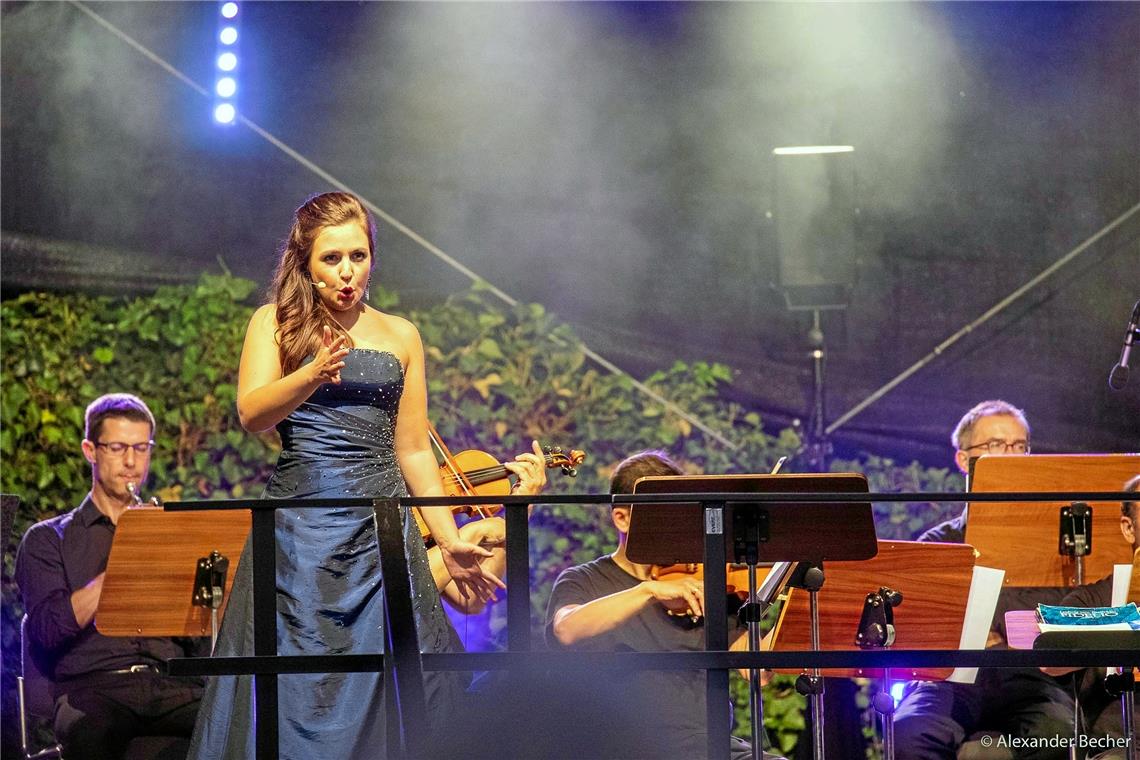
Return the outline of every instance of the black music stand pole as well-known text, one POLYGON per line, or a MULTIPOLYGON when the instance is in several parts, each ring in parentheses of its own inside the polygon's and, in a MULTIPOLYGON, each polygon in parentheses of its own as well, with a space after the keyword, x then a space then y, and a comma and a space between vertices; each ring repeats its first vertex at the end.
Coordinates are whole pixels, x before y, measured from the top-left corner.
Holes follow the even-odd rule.
MULTIPOLYGON (((818 599, 818 592, 822 589, 825 578, 822 563, 800 562, 787 585, 808 591, 811 647, 812 651, 821 651, 820 621, 818 599)), ((825 757, 824 736, 825 712, 824 699, 825 685, 819 668, 813 668, 810 674, 803 674, 798 677, 795 686, 797 692, 808 697, 812 708, 812 718, 813 756, 819 760, 825 757)))

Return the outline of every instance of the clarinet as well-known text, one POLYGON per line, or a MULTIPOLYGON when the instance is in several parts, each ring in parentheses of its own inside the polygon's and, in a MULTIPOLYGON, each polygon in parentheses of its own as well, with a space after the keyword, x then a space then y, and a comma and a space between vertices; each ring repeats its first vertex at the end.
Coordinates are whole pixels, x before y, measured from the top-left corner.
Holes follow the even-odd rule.
POLYGON ((131 498, 130 508, 149 507, 161 507, 158 497, 152 497, 149 502, 144 502, 138 489, 134 482, 127 482, 127 489, 131 498))

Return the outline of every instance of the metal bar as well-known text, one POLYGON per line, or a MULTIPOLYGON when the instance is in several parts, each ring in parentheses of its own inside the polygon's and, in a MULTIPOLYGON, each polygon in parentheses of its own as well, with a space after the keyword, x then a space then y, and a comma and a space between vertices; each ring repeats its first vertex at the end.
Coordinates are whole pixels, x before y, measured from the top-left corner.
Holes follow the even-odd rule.
MULTIPOLYGON (((759 670, 752 667, 749 671, 749 703, 751 724, 752 760, 762 760, 763 738, 765 736, 763 704, 759 670)), ((761 646, 760 623, 750 618, 747 624, 748 632, 749 651, 760 651, 761 646)), ((759 609, 760 605, 757 588, 756 565, 752 562, 748 567, 749 594, 748 601, 759 609)))
MULTIPOLYGON (((703 501, 705 546, 704 602, 706 650, 727 650, 728 645, 726 585, 727 581, 726 551, 724 543, 725 504, 719 501, 703 501)), ((729 675, 727 667, 709 668, 706 672, 707 757, 711 760, 728 760, 731 737, 731 727, 726 715, 729 675)))
MULTIPOLYGON (((766 669, 834 668, 897 669, 943 667, 1104 667, 1135 660, 1138 647, 1105 649, 967 650, 904 650, 878 651, 846 650, 814 652, 804 650, 794 651, 621 652, 552 651, 508 652, 426 653, 421 657, 425 671, 528 670, 574 670, 589 671, 682 670, 755 668, 766 669)), ((285 673, 379 672, 384 664, 380 654, 354 655, 249 656, 247 657, 174 658, 165 662, 165 672, 172 676, 285 673)))
POLYGON ((1125 760, 1136 760, 1136 741, 1137 737, 1135 721, 1135 687, 1122 693, 1121 697, 1122 709, 1122 736, 1128 740, 1125 749, 1125 760))
POLYGON ((907 670, 911 668, 982 667, 1103 667, 1135 659, 1138 646, 1097 650, 1075 649, 1038 650, 919 650, 865 651, 847 650, 812 652, 807 650, 746 652, 736 651, 621 653, 586 652, 498 652, 424 655, 425 670, 474 670, 543 669, 688 670, 715 668, 733 669, 754 667, 763 669, 842 668, 907 670))
POLYGON ((246 656, 234 656, 175 658, 165 661, 164 672, 171 676, 257 675, 271 673, 281 674, 363 672, 381 672, 384 667, 384 655, 380 654, 338 655, 246 656))
POLYGON ((882 706, 887 708, 887 712, 879 711, 883 729, 883 760, 895 760, 894 722, 894 709, 893 696, 890 692, 891 686, 891 674, 890 669, 885 669, 881 683, 883 690, 884 702, 882 706))
MULTIPOLYGON (((262 657, 275 657, 277 653, 276 573, 276 541, 275 530, 276 512, 268 510, 253 511, 251 528, 254 655, 262 657)), ((254 676, 255 716, 255 747, 258 760, 276 760, 279 752, 278 737, 278 677, 276 673, 263 673, 254 676)))
MULTIPOLYGON (((819 668, 812 668, 815 689, 810 696, 813 724, 813 760, 825 760, 826 750, 824 744, 825 728, 824 682, 819 668)), ((813 651, 819 651, 821 646, 820 633, 820 623, 818 599, 818 589, 813 587, 809 592, 809 610, 811 634, 811 645, 813 651)))
MULTIPOLYGON (((395 498, 374 499, 372 506, 375 511, 383 588, 384 621, 389 664, 393 668, 397 704, 402 732, 402 750, 409 757, 423 757, 428 743, 428 726, 421 654, 412 604, 412 596, 399 499, 395 498)), ((393 754, 396 737, 387 736, 389 754, 393 754)))
MULTIPOLYGON (((714 494, 717 500, 727 503, 786 503, 847 503, 927 501, 934 502, 1037 502, 1084 501, 1111 502, 1135 499, 1135 492, 1113 491, 1094 492, 911 492, 889 493, 859 492, 821 492, 817 493, 773 492, 758 493, 738 492, 714 494)), ((644 503, 663 504, 677 504, 697 502, 709 498, 709 493, 691 493, 649 494, 623 494, 612 496, 613 502, 636 504, 644 503)), ((548 503, 555 503, 555 498, 544 500, 548 503)))
MULTIPOLYGON (((1121 491, 1059 492, 909 492, 887 493, 865 492, 834 492, 806 493, 782 492, 758 493, 739 492, 714 494, 717 500, 726 503, 761 503, 782 502, 811 503, 921 502, 1043 502, 1066 501, 1117 502, 1135 499, 1135 493, 1121 491)), ((510 496, 408 497, 398 500, 402 506, 461 506, 471 504, 587 504, 640 503, 673 504, 700 502, 711 495, 706 492, 668 494, 562 495, 510 496)), ((197 511, 245 509, 256 511, 270 511, 282 508, 296 509, 342 507, 372 507, 372 499, 248 499, 201 501, 170 501, 162 506, 168 511, 197 511)))
POLYGON ((529 562, 529 533, 527 509, 524 505, 508 504, 506 508, 506 563, 508 648, 512 651, 530 651, 532 647, 530 614, 531 596, 529 562))

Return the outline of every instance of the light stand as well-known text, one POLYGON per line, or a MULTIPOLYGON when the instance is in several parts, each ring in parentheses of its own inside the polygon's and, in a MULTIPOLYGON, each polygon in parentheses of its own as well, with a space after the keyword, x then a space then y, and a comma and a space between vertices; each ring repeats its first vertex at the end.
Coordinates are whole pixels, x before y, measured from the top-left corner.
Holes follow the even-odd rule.
POLYGON ((812 313, 812 326, 808 333, 809 356, 812 363, 812 399, 807 438, 803 451, 806 455, 808 470, 825 473, 828 469, 828 459, 833 451, 826 432, 825 389, 825 342, 821 324, 821 308, 813 308, 812 313))

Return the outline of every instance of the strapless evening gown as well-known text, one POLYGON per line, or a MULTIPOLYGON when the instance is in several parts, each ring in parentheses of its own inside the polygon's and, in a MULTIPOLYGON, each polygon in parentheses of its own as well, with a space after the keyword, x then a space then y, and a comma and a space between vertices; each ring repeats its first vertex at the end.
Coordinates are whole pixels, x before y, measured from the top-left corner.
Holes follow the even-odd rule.
MULTIPOLYGON (((278 654, 382 653, 384 644, 381 576, 373 510, 367 508, 277 510, 276 518, 278 654)), ((340 385, 324 384, 277 427, 284 447, 264 495, 271 498, 305 497, 318 498, 395 496, 407 493, 394 453, 393 436, 404 374, 398 358, 388 352, 354 349, 346 358, 340 385)), ((280 757, 294 760, 376 758, 385 756, 385 710, 382 673, 280 675, 279 679, 280 757)), ((254 706, 252 677, 227 676, 211 678, 201 707, 189 757, 205 760, 254 758, 254 706)), ((419 531, 405 510, 403 517, 416 620, 422 652, 454 651, 457 640, 442 608, 419 531)), ((215 650, 220 657, 253 655, 251 547, 246 543, 215 650)), ((429 672, 424 680, 430 719, 437 726, 461 697, 464 684, 454 674, 429 672)))

